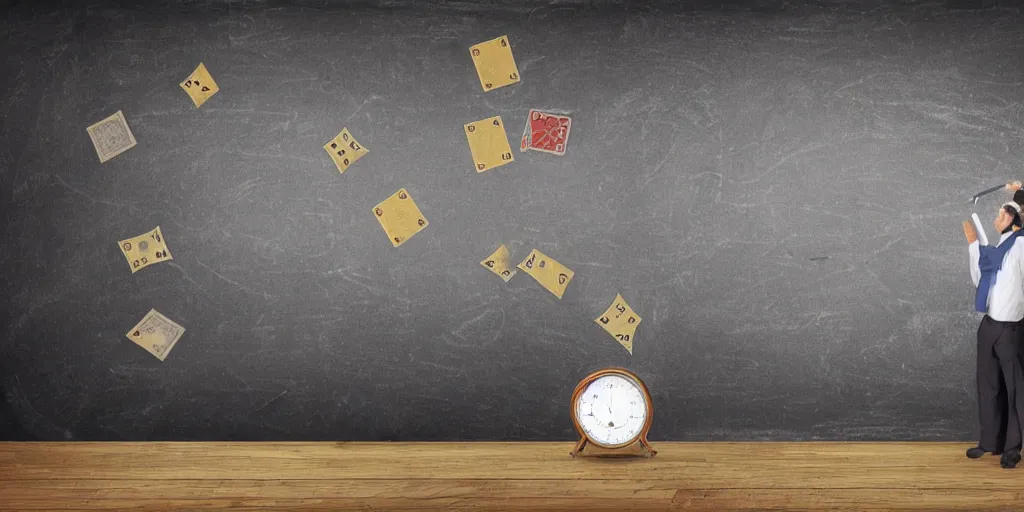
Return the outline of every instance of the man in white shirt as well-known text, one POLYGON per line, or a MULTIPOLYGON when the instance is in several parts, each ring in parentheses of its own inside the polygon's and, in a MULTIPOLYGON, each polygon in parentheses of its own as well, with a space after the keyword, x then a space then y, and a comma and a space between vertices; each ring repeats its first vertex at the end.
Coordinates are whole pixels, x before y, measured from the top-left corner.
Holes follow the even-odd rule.
POLYGON ((998 246, 980 246, 975 229, 970 222, 964 222, 964 231, 969 243, 970 274, 977 289, 975 307, 977 311, 985 313, 977 334, 977 391, 980 427, 979 445, 966 451, 969 458, 979 458, 987 452, 1001 456, 1000 463, 1003 468, 1014 468, 1021 459, 1022 427, 1024 423, 1024 375, 1020 355, 1020 346, 1024 338, 1024 263, 1024 243, 1018 240, 1024 232, 1019 229, 1021 225, 1021 206, 1014 202, 1007 202, 999 208, 994 224, 1001 236, 998 246))

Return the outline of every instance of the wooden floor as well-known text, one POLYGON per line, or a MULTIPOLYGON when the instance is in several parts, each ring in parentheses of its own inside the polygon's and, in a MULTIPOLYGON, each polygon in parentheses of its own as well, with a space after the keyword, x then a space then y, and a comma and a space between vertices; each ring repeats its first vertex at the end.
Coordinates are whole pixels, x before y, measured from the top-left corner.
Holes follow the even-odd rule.
POLYGON ((1014 470, 1001 469, 995 456, 970 461, 964 455, 967 444, 923 443, 653 443, 658 456, 648 459, 569 458, 572 443, 0 443, 0 510, 522 510, 526 511, 659 510, 980 510, 1024 510, 1024 465, 1014 470))

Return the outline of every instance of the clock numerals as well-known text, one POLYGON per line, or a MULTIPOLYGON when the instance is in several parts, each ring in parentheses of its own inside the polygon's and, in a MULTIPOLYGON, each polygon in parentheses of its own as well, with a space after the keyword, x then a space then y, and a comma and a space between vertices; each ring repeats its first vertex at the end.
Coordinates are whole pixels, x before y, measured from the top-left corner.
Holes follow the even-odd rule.
POLYGON ((640 378, 625 370, 619 369, 607 369, 596 372, 583 381, 574 393, 576 402, 574 414, 576 426, 581 435, 581 439, 570 454, 574 456, 585 447, 588 442, 607 449, 616 449, 629 446, 638 441, 647 449, 652 457, 656 453, 649 445, 646 439, 650 418, 649 395, 640 378))

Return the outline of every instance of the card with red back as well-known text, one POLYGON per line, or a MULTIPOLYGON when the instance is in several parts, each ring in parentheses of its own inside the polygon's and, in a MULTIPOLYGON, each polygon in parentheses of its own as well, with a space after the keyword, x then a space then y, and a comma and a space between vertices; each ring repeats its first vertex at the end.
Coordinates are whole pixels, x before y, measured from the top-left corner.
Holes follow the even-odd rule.
POLYGON ((524 152, 529 149, 559 155, 565 155, 571 124, 571 118, 564 114, 556 112, 531 109, 529 113, 527 124, 522 137, 520 151, 524 152))

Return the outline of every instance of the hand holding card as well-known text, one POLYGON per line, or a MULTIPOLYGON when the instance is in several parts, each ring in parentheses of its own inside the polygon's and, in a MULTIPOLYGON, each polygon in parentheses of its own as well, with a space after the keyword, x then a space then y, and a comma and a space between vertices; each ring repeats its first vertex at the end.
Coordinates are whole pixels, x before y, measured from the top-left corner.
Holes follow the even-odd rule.
POLYGON ((977 234, 971 222, 972 221, 963 221, 962 225, 965 236, 969 244, 971 244, 977 241, 977 234))
POLYGON ((989 241, 986 234, 985 229, 980 219, 976 213, 972 213, 972 220, 974 228, 974 234, 977 240, 980 244, 985 246, 989 245, 989 241))

